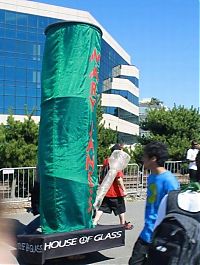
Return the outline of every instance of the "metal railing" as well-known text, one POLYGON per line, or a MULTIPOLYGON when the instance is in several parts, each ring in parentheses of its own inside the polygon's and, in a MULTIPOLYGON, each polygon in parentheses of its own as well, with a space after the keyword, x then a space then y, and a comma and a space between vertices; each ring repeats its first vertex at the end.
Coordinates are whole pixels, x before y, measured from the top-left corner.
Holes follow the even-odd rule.
POLYGON ((25 199, 29 200, 30 198, 30 192, 34 184, 34 182, 36 175, 36 167, 19 167, 17 168, 4 168, 0 169, 0 198, 5 199, 9 199, 16 200, 25 199))
MULTIPOLYGON (((0 198, 7 200, 19 200, 23 199, 28 200, 30 199, 30 192, 34 184, 34 181, 36 177, 36 167, 20 167, 16 168, 4 168, 0 169, 0 198)), ((129 164, 124 171, 124 183, 128 193, 138 197, 142 197, 146 194, 147 182, 147 177, 150 172, 142 167, 141 169, 138 164, 129 164)), ((187 164, 183 161, 167 161, 165 164, 165 168, 175 174, 181 183, 188 183, 189 180, 188 175, 187 164)), ((102 165, 98 165, 98 176, 100 176, 102 165)))
MULTIPOLYGON (((124 172, 124 177, 123 179, 126 190, 128 194, 133 194, 139 196, 146 191, 146 185, 147 187, 146 179, 147 179, 140 170, 139 165, 135 163, 131 164, 127 164, 129 165, 124 169, 123 174, 124 172)), ((100 177, 102 165, 98 165, 98 173, 99 177, 100 177)))

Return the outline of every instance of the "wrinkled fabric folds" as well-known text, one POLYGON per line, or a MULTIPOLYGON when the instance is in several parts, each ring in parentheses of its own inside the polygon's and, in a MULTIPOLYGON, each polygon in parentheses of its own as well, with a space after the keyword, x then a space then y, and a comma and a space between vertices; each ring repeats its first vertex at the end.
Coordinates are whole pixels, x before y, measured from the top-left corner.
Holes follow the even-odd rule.
POLYGON ((42 231, 45 233, 65 232, 92 227, 92 210, 91 205, 94 201, 96 195, 97 183, 97 148, 96 125, 96 111, 98 72, 100 61, 101 31, 96 27, 85 23, 67 22, 54 24, 47 28, 46 33, 46 40, 43 61, 42 75, 41 116, 39 134, 39 143, 38 162, 41 185, 40 207, 42 231))

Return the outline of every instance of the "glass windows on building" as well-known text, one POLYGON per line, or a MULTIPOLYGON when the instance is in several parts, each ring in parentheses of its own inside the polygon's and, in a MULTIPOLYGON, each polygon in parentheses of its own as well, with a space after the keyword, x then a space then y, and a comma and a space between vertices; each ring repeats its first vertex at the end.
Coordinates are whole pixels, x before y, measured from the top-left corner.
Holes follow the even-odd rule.
POLYGON ((137 106, 139 106, 139 98, 133 94, 126 90, 110 89, 105 91, 102 93, 111 94, 116 94, 121 96, 125 98, 133 104, 137 106))
POLYGON ((103 107, 104 114, 105 113, 110 114, 120 118, 121 119, 138 125, 139 123, 139 118, 138 116, 131 113, 123 109, 115 107, 103 107))
POLYGON ((136 143, 137 143, 137 136, 135 135, 133 135, 121 132, 117 132, 117 138, 119 139, 117 139, 119 143, 126 143, 126 145, 132 145, 136 143))
POLYGON ((139 118, 138 116, 131 113, 123 109, 119 108, 118 109, 118 117, 121 119, 125 120, 134 124, 137 124, 138 126, 139 122, 139 118))
POLYGON ((44 32, 45 27, 51 23, 58 21, 59 20, 50 18, 10 11, 0 10, 0 92, 0 113, 7 114, 9 113, 9 109, 12 109, 13 114, 23 115, 31 112, 35 110, 34 115, 40 115, 41 79, 42 58, 44 47, 44 43, 45 39, 44 32))
POLYGON ((127 79, 133 83, 138 89, 139 87, 139 79, 133 76, 127 76, 121 75, 116 77, 119 77, 117 78, 127 79))
POLYGON ((102 38, 101 49, 101 59, 99 75, 99 93, 103 92, 102 91, 103 85, 103 81, 111 77, 112 77, 112 68, 114 68, 116 66, 121 64, 126 65, 128 64, 105 40, 103 40, 102 38))
POLYGON ((20 28, 18 29, 22 28, 23 30, 23 27, 27 27, 28 21, 28 15, 26 14, 21 13, 17 13, 16 15, 17 17, 16 21, 17 19, 17 26, 20 28))
MULTIPOLYGON (((27 114, 27 111, 31 112, 35 110, 34 115, 40 115, 41 80, 42 59, 44 48, 45 37, 44 32, 45 28, 50 24, 60 21, 61 20, 52 18, 3 10, 0 10, 0 113, 8 114, 8 111, 11 107, 13 114, 18 114, 22 115, 27 114)), ((112 76, 112 68, 118 65, 127 65, 128 63, 104 40, 102 40, 101 62, 99 76, 99 92, 102 92, 103 81, 112 76)), ((126 91, 121 90, 115 91, 113 89, 112 93, 119 94, 126 98, 131 102, 137 106, 138 98, 126 91)), ((117 114, 122 116, 122 118, 131 120, 134 119, 127 116, 118 109, 117 114)), ((111 107, 108 111, 114 111, 111 107)))
POLYGON ((5 24, 9 24, 7 25, 11 24, 12 25, 16 25, 16 18, 17 16, 15 12, 7 11, 5 11, 5 24))

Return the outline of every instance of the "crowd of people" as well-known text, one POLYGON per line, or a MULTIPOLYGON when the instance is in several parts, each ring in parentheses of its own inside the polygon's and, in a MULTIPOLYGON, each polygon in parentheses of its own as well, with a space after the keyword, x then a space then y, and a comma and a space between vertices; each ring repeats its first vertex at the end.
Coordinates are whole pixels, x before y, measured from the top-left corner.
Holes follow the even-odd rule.
MULTIPOLYGON (((164 165, 168 158, 168 153, 167 146, 160 142, 151 142, 144 147, 143 158, 144 167, 151 172, 148 178, 144 226, 133 248, 132 254, 129 260, 129 265, 163 265, 170 265, 174 264, 181 265, 200 265, 200 185, 198 182, 200 179, 200 146, 196 141, 192 141, 191 147, 187 152, 187 160, 189 164, 189 177, 190 183, 185 190, 181 191, 179 183, 176 177, 169 171, 165 169, 164 165), (187 228, 190 231, 194 230, 195 236, 191 239, 196 241, 195 247, 190 247, 190 253, 185 246, 191 238, 187 238, 187 228), (174 237, 165 236, 168 232, 177 235, 174 237), (172 229, 180 230, 182 232, 178 233, 172 229), (158 242, 164 244, 158 246, 158 242), (186 223, 185 227, 181 222, 186 223), (173 218, 169 215, 172 214, 173 218), (184 236, 184 242, 182 239, 184 236), (161 248, 159 251, 157 248, 161 248)), ((110 213, 114 212, 115 215, 119 215, 120 224, 124 224, 126 229, 132 229, 134 226, 129 223, 127 228, 125 221, 125 204, 124 199, 126 192, 123 182, 123 172, 118 172, 114 182, 104 199, 102 204, 96 214, 94 221, 95 226, 103 213, 110 213)), ((103 167, 103 171, 108 165, 108 159, 105 159, 103 167)), ((120 146, 115 145, 111 151, 114 151, 116 147, 120 150, 120 146)))
MULTIPOLYGON (((167 146, 160 142, 151 142, 144 147, 143 158, 144 167, 151 172, 148 178, 144 226, 133 248, 132 254, 129 260, 129 265, 189 265, 200 265, 200 173, 200 146, 194 139, 191 143, 191 147, 187 152, 186 158, 188 162, 189 170, 189 184, 184 190, 180 190, 180 186, 176 177, 169 171, 165 169, 164 165, 168 158, 168 153, 167 146), (196 243, 191 247, 188 242, 194 240, 196 243), (192 234, 193 238, 188 237, 187 233, 192 234), (170 235, 175 233, 175 237, 170 235)), ((96 225, 103 213, 110 213, 114 212, 115 215, 119 215, 120 224, 124 224, 126 229, 132 229, 133 225, 125 222, 125 205, 124 198, 126 195, 126 190, 123 181, 123 172, 118 172, 114 182, 110 189, 107 193, 94 219, 94 224, 96 225)), ((108 158, 104 162, 102 172, 109 169, 108 158)), ((110 151, 123 149, 119 145, 115 145, 110 151)))
MULTIPOLYGON (((189 164, 189 172, 190 184, 182 191, 177 178, 169 171, 165 169, 164 165, 168 158, 168 152, 167 147, 164 143, 158 142, 151 142, 144 147, 143 154, 143 166, 151 172, 148 177, 146 203, 145 211, 144 226, 140 234, 133 247, 133 251, 129 260, 129 265, 161 265, 161 260, 163 265, 200 265, 200 171, 200 146, 196 141, 192 141, 191 147, 187 152, 186 158, 189 164), (182 244, 187 242, 187 229, 194 230, 193 241, 195 240, 194 248, 190 247, 190 253, 182 244), (185 239, 181 242, 179 233, 177 237, 177 231, 179 231, 185 239), (185 263, 181 261, 183 254, 185 262, 190 255, 190 260, 185 263), (171 238, 170 235, 175 233, 175 237, 171 238), (192 228, 188 226, 192 223, 192 228), (174 232, 174 227, 178 230, 174 232)), ((118 171, 113 183, 106 194, 100 207, 95 213, 93 217, 93 223, 95 227, 98 223, 103 213, 114 214, 119 217, 119 222, 127 230, 133 230, 133 224, 126 221, 125 215, 126 211, 125 198, 127 194, 123 179, 124 175, 122 171, 118 171)), ((34 233, 39 226, 40 221, 39 212, 39 178, 35 181, 35 186, 32 193, 32 200, 33 214, 38 217, 26 227, 25 233, 34 233)), ((109 160, 107 157, 104 161, 100 181, 100 185, 109 170, 109 160)), ((119 144, 115 144, 111 149, 111 153, 115 150, 122 150, 123 146, 119 144)), ((2 238, 6 236, 11 240, 13 239, 10 233, 4 234, 2 228, 0 232, 2 238)), ((6 257, 0 253, 1 265, 6 257)), ((0 252, 3 250, 1 241, 1 245, 0 252)))

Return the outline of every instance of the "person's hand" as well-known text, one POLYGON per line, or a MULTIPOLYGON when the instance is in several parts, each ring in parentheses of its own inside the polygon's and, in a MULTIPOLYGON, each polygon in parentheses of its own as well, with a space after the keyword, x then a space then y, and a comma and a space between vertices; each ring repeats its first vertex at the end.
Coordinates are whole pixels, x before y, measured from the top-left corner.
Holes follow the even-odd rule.
POLYGON ((126 195, 128 194, 126 190, 124 192, 124 196, 128 196, 126 195))

